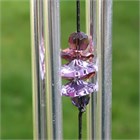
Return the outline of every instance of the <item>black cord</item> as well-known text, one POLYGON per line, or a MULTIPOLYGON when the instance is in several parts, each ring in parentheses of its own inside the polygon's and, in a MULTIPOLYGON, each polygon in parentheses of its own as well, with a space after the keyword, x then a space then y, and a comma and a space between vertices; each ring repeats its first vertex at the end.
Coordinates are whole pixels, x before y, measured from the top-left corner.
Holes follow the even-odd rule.
MULTIPOLYGON (((76 18, 77 24, 77 32, 80 32, 80 0, 76 0, 76 8, 77 14, 76 18)), ((79 137, 78 135, 79 140, 83 139, 82 138, 82 118, 83 110, 81 106, 79 109, 78 119, 79 123, 79 127, 78 125, 79 129, 79 137)), ((81 49, 79 47, 79 38, 78 41, 78 46, 77 50, 81 49)), ((82 100, 83 99, 79 98, 80 103, 81 105, 82 100)))
POLYGON ((84 111, 85 113, 85 108, 83 104, 83 97, 79 97, 81 98, 78 98, 79 106, 79 112, 78 116, 79 126, 78 125, 79 133, 79 137, 78 135, 79 140, 82 140, 82 115, 84 111))
POLYGON ((77 22, 77 32, 80 32, 80 0, 76 0, 76 6, 77 14, 76 18, 77 22))
MULTIPOLYGON (((80 30, 80 0, 76 0, 76 9, 77 13, 76 14, 77 28, 77 31, 79 34, 80 30)), ((78 38, 77 42, 78 40, 77 45, 77 50, 80 50, 79 42, 80 43, 78 38)))
POLYGON ((82 138, 82 117, 83 111, 82 113, 82 109, 83 108, 79 109, 79 113, 78 117, 79 123, 79 138, 78 136, 79 140, 83 139, 82 138))

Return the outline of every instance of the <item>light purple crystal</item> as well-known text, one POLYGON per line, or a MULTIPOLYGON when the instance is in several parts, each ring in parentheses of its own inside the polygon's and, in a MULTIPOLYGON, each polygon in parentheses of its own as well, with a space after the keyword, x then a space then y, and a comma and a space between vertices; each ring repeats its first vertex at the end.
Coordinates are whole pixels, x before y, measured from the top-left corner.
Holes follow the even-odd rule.
POLYGON ((93 92, 97 90, 97 88, 95 84, 88 82, 86 82, 82 80, 76 80, 71 82, 70 82, 64 86, 62 87, 61 94, 65 96, 74 97, 80 97, 85 96, 92 93, 93 92))
POLYGON ((70 79, 81 78, 85 78, 89 76, 90 75, 95 74, 96 68, 92 63, 88 63, 88 62, 77 59, 76 59, 72 61, 66 65, 63 65, 61 69, 61 75, 63 78, 70 79))

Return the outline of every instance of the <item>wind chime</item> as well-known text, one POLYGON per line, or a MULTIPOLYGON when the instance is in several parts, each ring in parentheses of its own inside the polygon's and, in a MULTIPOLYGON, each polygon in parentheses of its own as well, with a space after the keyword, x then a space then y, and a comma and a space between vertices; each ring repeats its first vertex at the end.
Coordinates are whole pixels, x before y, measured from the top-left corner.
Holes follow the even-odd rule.
POLYGON ((66 60, 68 61, 68 63, 62 66, 61 69, 61 74, 62 78, 69 80, 69 81, 66 85, 62 86, 61 94, 64 96, 67 96, 71 98, 72 104, 76 106, 79 110, 78 120, 79 122, 79 140, 82 138, 82 117, 83 111, 84 113, 86 109, 86 105, 89 103, 90 95, 90 94, 95 92, 96 90, 97 92, 97 84, 92 83, 87 81, 94 76, 95 76, 97 70, 97 66, 95 65, 93 60, 94 56, 94 47, 92 39, 92 38, 90 35, 89 37, 84 33, 80 31, 80 0, 76 0, 76 10, 77 28, 77 32, 72 33, 69 37, 68 44, 69 42, 69 48, 65 49, 61 51, 61 57, 66 60))

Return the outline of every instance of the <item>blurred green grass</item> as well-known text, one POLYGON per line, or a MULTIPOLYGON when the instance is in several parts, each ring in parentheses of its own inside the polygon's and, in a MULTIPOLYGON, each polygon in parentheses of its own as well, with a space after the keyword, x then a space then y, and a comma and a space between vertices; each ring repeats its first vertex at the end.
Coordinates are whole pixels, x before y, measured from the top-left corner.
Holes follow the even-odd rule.
MULTIPOLYGON (((1 61, 2 65, 1 72, 1 131, 2 135, 1 139, 32 139, 32 108, 31 73, 31 56, 30 33, 30 14, 29 16, 30 9, 28 1, 1 1, 1 61)), ((139 6, 138 1, 115 1, 113 8, 113 36, 112 40, 113 46, 113 96, 112 101, 113 105, 112 114, 112 135, 113 139, 138 139, 139 133, 139 122, 138 124, 139 116, 138 110, 139 112, 138 77, 138 61, 139 25, 139 6)), ((75 21, 75 5, 74 1, 61 1, 61 31, 62 35, 61 39, 63 48, 68 46, 67 40, 70 33, 76 30, 75 21)), ((63 97, 63 116, 64 138, 71 139, 77 139, 77 110, 71 103, 69 99, 63 97)), ((82 31, 85 31, 85 26, 84 1, 81 5, 82 8, 81 13, 82 31)), ((86 114, 84 114, 83 120, 83 124, 84 130, 86 132, 86 114)), ((84 134, 83 138, 86 138, 86 133, 84 134)))

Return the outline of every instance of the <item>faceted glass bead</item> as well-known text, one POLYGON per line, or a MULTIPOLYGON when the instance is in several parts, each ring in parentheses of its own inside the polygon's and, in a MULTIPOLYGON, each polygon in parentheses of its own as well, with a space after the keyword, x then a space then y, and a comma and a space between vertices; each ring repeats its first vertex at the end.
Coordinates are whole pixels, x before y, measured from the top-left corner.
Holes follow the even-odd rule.
POLYGON ((71 98, 72 104, 79 108, 80 110, 82 108, 84 112, 85 110, 85 108, 87 104, 88 104, 90 99, 89 95, 85 95, 87 96, 77 97, 71 98))
POLYGON ((69 44, 69 48, 73 49, 74 50, 85 50, 87 47, 89 43, 89 41, 88 37, 85 33, 81 32, 75 32, 71 34, 69 38, 69 42, 68 40, 69 44))
POLYGON ((71 79, 79 78, 84 79, 90 77, 92 76, 90 75, 94 76, 96 69, 96 67, 92 64, 94 63, 88 63, 88 62, 77 59, 76 59, 72 61, 66 65, 63 65, 61 69, 61 76, 64 78, 72 80, 71 79))
POLYGON ((80 51, 69 49, 71 48, 68 48, 61 51, 61 57, 69 61, 73 60, 77 58, 85 61, 89 59, 93 59, 93 55, 94 57, 93 53, 89 52, 87 51, 89 50, 81 51, 80 49, 80 51))
POLYGON ((62 58, 67 60, 70 61, 76 58, 75 52, 71 49, 68 48, 61 51, 61 56, 62 58))
POLYGON ((68 83, 64 86, 62 87, 61 94, 65 96, 74 97, 80 97, 90 94, 95 91, 96 91, 96 85, 92 83, 86 82, 82 80, 73 80, 73 81, 68 83))
POLYGON ((70 61, 77 58, 85 61, 88 60, 89 60, 91 63, 94 56, 93 53, 94 50, 93 49, 94 45, 93 44, 92 38, 90 35, 88 39, 89 41, 89 43, 86 49, 84 50, 71 49, 73 48, 73 47, 65 49, 61 51, 61 57, 69 61, 70 61))

